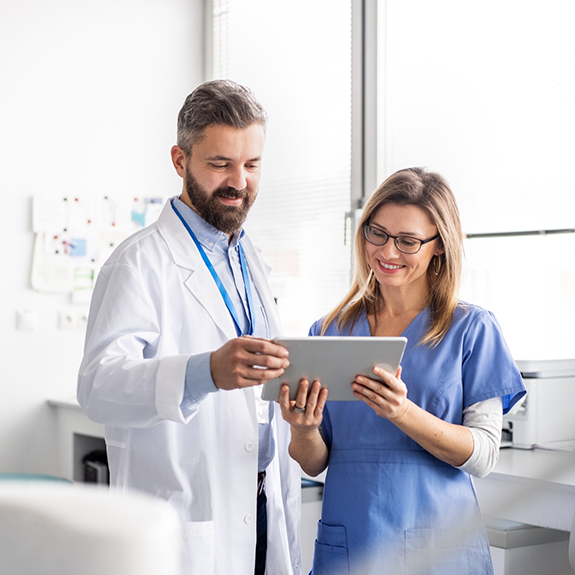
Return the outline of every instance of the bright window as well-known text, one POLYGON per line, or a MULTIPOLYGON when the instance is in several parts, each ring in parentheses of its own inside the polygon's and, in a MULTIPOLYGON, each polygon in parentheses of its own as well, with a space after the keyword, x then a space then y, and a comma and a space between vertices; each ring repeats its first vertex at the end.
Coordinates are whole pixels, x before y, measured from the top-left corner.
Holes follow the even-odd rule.
POLYGON ((350 255, 346 215, 350 208, 351 150, 351 0, 289 0, 213 0, 213 77, 232 79, 251 88, 270 116, 259 196, 250 214, 245 227, 256 245, 262 248, 264 258, 272 267, 271 283, 286 335, 306 335, 311 323, 325 314, 343 297, 349 287, 350 255))
MULTIPOLYGON (((481 2, 462 2, 458 0, 379 0, 378 9, 378 182, 401 167, 425 166, 444 175, 451 184, 459 203, 465 233, 509 232, 569 228, 575 228, 575 192, 571 172, 575 148, 575 77, 573 71, 575 4, 570 0, 552 0, 544 3, 531 0, 485 0, 481 2)), ((575 345, 575 234, 471 239, 465 241, 467 261, 462 298, 492 310, 499 320, 516 359, 572 358, 575 345)))

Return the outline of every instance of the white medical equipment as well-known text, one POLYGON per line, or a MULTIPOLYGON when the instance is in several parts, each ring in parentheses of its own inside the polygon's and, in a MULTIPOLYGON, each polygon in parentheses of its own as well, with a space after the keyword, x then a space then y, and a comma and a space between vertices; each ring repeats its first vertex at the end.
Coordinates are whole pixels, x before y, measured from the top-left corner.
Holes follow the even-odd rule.
POLYGON ((503 417, 503 439, 513 448, 529 449, 540 447, 575 451, 575 359, 560 360, 516 361, 528 392, 523 401, 514 407, 510 413, 503 417))
POLYGON ((112 491, 97 486, 52 484, 41 482, 1 482, 0 487, 0 573, 24 575, 56 573, 60 575, 157 575, 176 575, 180 574, 181 548, 180 522, 174 509, 166 502, 141 493, 112 491))

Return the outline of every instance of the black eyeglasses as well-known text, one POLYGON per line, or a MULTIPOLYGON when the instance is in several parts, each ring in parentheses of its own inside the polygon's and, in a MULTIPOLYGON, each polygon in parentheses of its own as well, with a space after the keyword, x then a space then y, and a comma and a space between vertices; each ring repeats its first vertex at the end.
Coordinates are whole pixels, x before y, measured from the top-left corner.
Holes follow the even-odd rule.
POLYGON ((440 237, 439 234, 429 239, 423 240, 408 236, 393 236, 376 227, 364 224, 363 229, 365 239, 370 243, 377 246, 384 246, 390 237, 394 240, 396 248, 403 253, 408 254, 415 254, 419 252, 423 244, 428 243, 440 237))

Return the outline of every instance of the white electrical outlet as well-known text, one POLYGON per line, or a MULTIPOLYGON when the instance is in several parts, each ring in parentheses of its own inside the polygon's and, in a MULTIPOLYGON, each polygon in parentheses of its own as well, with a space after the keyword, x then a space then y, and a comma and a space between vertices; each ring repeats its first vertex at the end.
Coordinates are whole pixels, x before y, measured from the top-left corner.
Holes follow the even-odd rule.
POLYGON ((73 330, 77 329, 78 322, 77 315, 76 311, 59 311, 59 330, 73 330))
POLYGON ((72 331, 73 330, 85 330, 87 325, 88 317, 88 309, 78 309, 60 310, 58 317, 58 325, 60 330, 72 331))
POLYGON ((86 329, 87 324, 88 320, 88 313, 87 311, 85 312, 78 312, 77 317, 77 325, 78 329, 86 329))

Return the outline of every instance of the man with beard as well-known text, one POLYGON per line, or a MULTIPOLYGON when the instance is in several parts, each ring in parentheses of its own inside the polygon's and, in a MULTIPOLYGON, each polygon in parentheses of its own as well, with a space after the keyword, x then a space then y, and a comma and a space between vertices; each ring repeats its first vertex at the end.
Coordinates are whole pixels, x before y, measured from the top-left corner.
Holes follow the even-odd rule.
POLYGON ((178 118, 178 142, 171 152, 174 167, 183 180, 183 193, 167 202, 157 222, 128 238, 116 249, 99 274, 92 299, 84 355, 78 379, 78 400, 90 419, 104 424, 112 486, 117 488, 144 490, 168 501, 178 510, 183 526, 182 573, 202 575, 264 574, 299 575, 302 571, 299 548, 300 470, 288 455, 289 430, 274 404, 261 400, 261 384, 282 374, 288 364, 287 350, 271 341, 280 333, 279 319, 267 278, 269 271, 241 227, 258 193, 267 115, 250 90, 226 80, 204 83, 187 98, 178 118))

